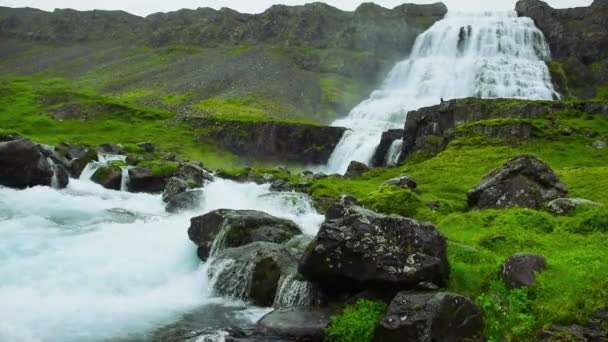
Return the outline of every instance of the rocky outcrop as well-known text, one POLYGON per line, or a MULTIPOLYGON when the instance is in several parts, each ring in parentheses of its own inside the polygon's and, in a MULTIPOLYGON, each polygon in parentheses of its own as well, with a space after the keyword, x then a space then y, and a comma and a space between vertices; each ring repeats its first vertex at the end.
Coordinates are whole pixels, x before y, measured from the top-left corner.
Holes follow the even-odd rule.
POLYGON ((561 9, 554 9, 545 2, 538 0, 519 0, 516 6, 516 10, 520 16, 532 17, 537 27, 544 33, 550 47, 553 57, 556 61, 549 64, 557 87, 562 94, 586 98, 593 98, 599 96, 598 89, 608 86, 608 30, 608 3, 604 0, 596 0, 588 7, 561 9))
POLYGON ((349 165, 345 174, 344 177, 349 178, 355 178, 360 176, 364 174, 369 171, 370 171, 370 169, 366 164, 356 161, 352 161, 349 165))
POLYGON ((110 164, 105 166, 99 167, 95 172, 91 178, 92 181, 102 186, 107 189, 116 190, 121 190, 122 176, 122 171, 121 167, 114 165, 110 164))
POLYGON ((392 301, 385 316, 380 322, 375 332, 374 341, 383 342, 421 342, 444 341, 465 341, 478 339, 482 341, 483 325, 482 314, 479 308, 470 299, 451 293, 418 293, 400 292, 392 301))
POLYGON ((446 101, 439 105, 424 108, 408 113, 404 131, 402 150, 400 157, 401 162, 417 151, 436 152, 442 151, 454 138, 467 137, 482 137, 489 139, 501 140, 506 144, 512 144, 532 139, 532 120, 544 117, 550 118, 552 114, 567 110, 579 111, 594 115, 600 115, 608 117, 608 104, 600 103, 591 101, 566 103, 560 102, 507 100, 501 99, 493 100, 468 98, 464 99, 446 101))
POLYGON ((399 187, 403 189, 409 189, 413 190, 417 188, 417 184, 415 179, 414 178, 407 175, 403 175, 396 178, 394 178, 389 180, 382 185, 387 186, 394 186, 399 187))
POLYGON ((388 166, 386 158, 391 147, 394 142, 403 138, 404 132, 402 129, 393 129, 387 131, 383 133, 379 144, 373 156, 371 161, 370 166, 375 167, 384 167, 388 166))
POLYGON ((70 175, 74 178, 79 178, 86 165, 94 161, 98 161, 98 154, 96 150, 84 146, 72 145, 64 143, 58 146, 55 150, 56 153, 68 161, 68 170, 70 175))
POLYGON ((516 254, 508 258, 502 266, 500 274, 501 279, 509 289, 524 287, 534 285, 535 283, 535 272, 542 272, 546 267, 546 260, 543 256, 532 254, 525 254, 516 254))
POLYGON ((295 162, 303 164, 325 164, 346 130, 339 127, 330 127, 295 123, 277 122, 221 121, 202 119, 189 119, 188 122, 195 127, 205 128, 209 133, 201 138, 201 142, 214 144, 221 148, 232 152, 248 160, 256 160, 290 162, 295 162))
POLYGON ((468 193, 468 204, 471 209, 502 209, 514 207, 541 209, 545 203, 558 198, 563 197, 567 194, 567 189, 556 174, 542 161, 533 156, 527 155, 522 155, 514 158, 501 167, 494 170, 484 177, 478 185, 468 193))
POLYGON ((220 209, 191 219, 191 225, 188 231, 188 236, 198 247, 198 255, 204 261, 208 258, 212 251, 215 253, 224 248, 237 247, 258 241, 277 243, 282 243, 301 233, 300 228, 292 221, 278 218, 262 212, 246 210, 238 210, 220 209))
POLYGON ((0 142, 0 185, 21 189, 36 186, 51 186, 54 172, 51 164, 41 150, 41 147, 25 139, 18 139, 2 142, 0 142))
POLYGON ((318 283, 322 289, 330 293, 350 292, 373 288, 389 290, 415 288, 421 283, 429 283, 439 286, 445 285, 448 279, 449 269, 446 253, 446 240, 434 225, 393 215, 389 216, 379 214, 360 207, 341 203, 331 207, 316 237, 307 249, 299 265, 299 271, 306 279, 318 283))
POLYGON ((327 309, 304 307, 277 309, 263 317, 258 323, 258 333, 262 336, 266 336, 270 337, 275 336, 290 340, 301 341, 315 341, 322 342, 324 339, 324 331, 331 321, 331 312, 327 309))

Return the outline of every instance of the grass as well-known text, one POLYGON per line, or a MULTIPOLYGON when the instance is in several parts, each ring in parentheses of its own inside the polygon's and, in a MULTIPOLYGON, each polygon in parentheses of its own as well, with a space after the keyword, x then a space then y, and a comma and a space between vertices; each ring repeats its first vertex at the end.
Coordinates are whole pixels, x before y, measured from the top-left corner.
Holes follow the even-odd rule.
POLYGON ((361 299, 356 303, 345 308, 341 315, 335 316, 325 332, 327 341, 352 342, 367 341, 371 341, 374 335, 375 329, 378 323, 386 312, 387 308, 386 304, 380 301, 374 301, 361 299))

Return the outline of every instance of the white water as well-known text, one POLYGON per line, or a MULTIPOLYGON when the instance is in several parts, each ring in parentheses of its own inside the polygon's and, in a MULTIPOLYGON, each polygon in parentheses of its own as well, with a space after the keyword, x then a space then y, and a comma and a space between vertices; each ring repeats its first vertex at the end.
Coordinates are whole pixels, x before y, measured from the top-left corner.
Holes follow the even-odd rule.
POLYGON ((220 180, 207 184, 201 208, 193 212, 172 215, 166 214, 160 195, 135 194, 108 190, 87 180, 72 180, 66 190, 38 187, 20 191, 0 187, 0 311, 0 341, 101 341, 156 329, 178 318, 183 312, 217 299, 212 299, 211 285, 205 264, 201 264, 196 256, 196 246, 186 238, 190 218, 218 208, 262 210, 276 216, 293 220, 309 233, 315 233, 324 217, 313 211, 301 212, 311 204, 292 206, 281 196, 269 195, 268 187, 220 180))
POLYGON ((399 158, 401 154, 401 150, 403 145, 403 139, 398 139, 393 142, 390 147, 387 153, 386 160, 386 165, 390 167, 396 166, 398 164, 399 158))
POLYGON ((333 153, 324 172, 332 173, 344 173, 352 160, 369 163, 385 130, 403 127, 408 112, 423 107, 439 104, 442 100, 470 97, 491 98, 553 99, 557 94, 553 88, 548 70, 543 61, 550 59, 550 51, 544 37, 530 18, 518 18, 515 12, 497 12, 478 14, 450 13, 442 20, 437 22, 428 30, 418 37, 409 58, 397 64, 379 89, 372 93, 370 97, 354 108, 346 118, 335 121, 332 125, 350 128, 333 153))

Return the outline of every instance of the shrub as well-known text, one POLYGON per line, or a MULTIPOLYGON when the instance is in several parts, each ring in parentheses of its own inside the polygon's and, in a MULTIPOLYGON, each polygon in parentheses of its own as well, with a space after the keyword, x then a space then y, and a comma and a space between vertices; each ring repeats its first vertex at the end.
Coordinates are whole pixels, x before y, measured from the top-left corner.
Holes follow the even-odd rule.
POLYGON ((341 315, 335 316, 325 332, 326 338, 329 341, 352 342, 360 342, 371 341, 374 335, 375 330, 378 323, 385 313, 387 308, 385 302, 368 300, 361 299, 356 304, 347 306, 344 310, 341 315))

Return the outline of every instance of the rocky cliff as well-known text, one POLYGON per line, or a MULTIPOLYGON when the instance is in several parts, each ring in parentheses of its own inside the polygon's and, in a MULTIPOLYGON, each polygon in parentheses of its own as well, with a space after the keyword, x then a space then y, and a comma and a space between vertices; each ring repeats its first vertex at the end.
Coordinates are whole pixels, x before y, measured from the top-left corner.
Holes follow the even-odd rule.
POLYGON ((320 2, 303 6, 274 6, 260 14, 242 14, 228 9, 216 10, 205 8, 157 14, 142 18, 124 12, 59 10, 48 12, 32 9, 0 8, 0 75, 25 75, 40 74, 71 79, 75 85, 92 88, 144 104, 167 109, 180 113, 206 112, 196 105, 202 100, 252 97, 264 105, 260 109, 271 116, 304 118, 329 123, 337 116, 345 114, 373 90, 396 61, 407 56, 417 36, 445 14, 447 10, 443 4, 425 5, 402 5, 390 10, 373 4, 364 4, 352 12, 344 12, 320 2))
POLYGON ((549 64, 554 80, 559 91, 567 97, 571 96, 583 98, 608 98, 608 29, 608 0, 596 0, 588 7, 565 9, 554 9, 545 2, 538 0, 521 0, 516 4, 516 9, 519 15, 531 17, 546 37, 550 46, 554 61, 549 64))

